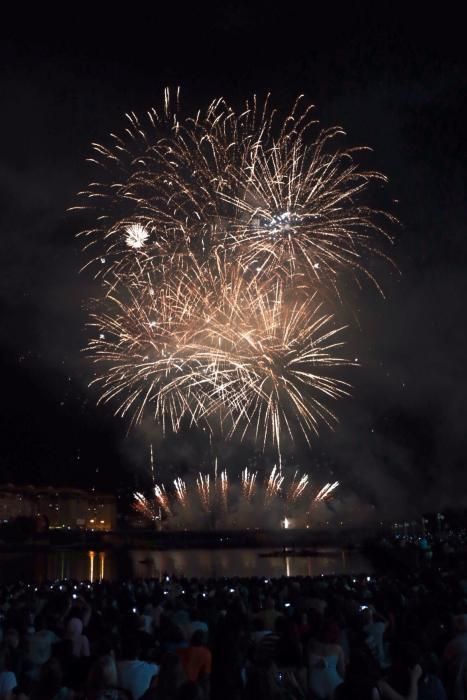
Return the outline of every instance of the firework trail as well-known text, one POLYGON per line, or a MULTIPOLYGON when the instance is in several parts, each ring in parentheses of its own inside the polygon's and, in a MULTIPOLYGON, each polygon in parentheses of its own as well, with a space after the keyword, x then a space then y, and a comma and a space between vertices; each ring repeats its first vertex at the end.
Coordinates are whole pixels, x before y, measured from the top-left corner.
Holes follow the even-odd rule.
POLYGON ((265 496, 265 502, 269 502, 278 495, 281 489, 282 485, 284 481, 284 477, 281 472, 280 468, 274 466, 272 470, 266 483, 265 496))
POLYGON ((245 500, 249 502, 253 497, 255 493, 256 489, 256 484, 257 472, 250 472, 246 467, 241 474, 241 490, 242 496, 245 500))
POLYGON ((150 448, 150 465, 152 484, 154 488, 155 486, 155 466, 154 461, 153 446, 151 443, 150 448))
POLYGON ((288 489, 287 494, 287 499, 289 502, 294 503, 303 495, 309 483, 309 478, 307 474, 303 475, 298 479, 298 472, 295 472, 293 479, 288 489))
POLYGON ((147 498, 140 492, 135 492, 133 506, 136 511, 140 513, 148 519, 155 522, 158 518, 158 508, 155 503, 151 500, 147 498))
POLYGON ((163 486, 156 485, 154 488, 154 493, 155 499, 161 509, 163 509, 167 516, 171 516, 172 514, 170 506, 169 498, 166 492, 164 484, 163 486))
MULTIPOLYGON (((149 520, 155 522, 160 520, 160 510, 172 526, 178 522, 176 517, 181 516, 185 526, 187 517, 194 518, 195 523, 201 512, 215 516, 222 522, 235 523, 235 513, 240 513, 240 526, 250 509, 242 509, 242 504, 254 505, 254 511, 260 522, 267 520, 271 512, 276 512, 272 506, 283 500, 294 516, 294 521, 304 521, 306 508, 302 497, 309 485, 309 475, 296 471, 291 480, 275 465, 270 473, 261 482, 257 481, 257 472, 251 472, 247 468, 242 471, 240 493, 234 493, 231 488, 231 482, 227 469, 221 470, 216 479, 216 471, 209 473, 199 472, 194 482, 194 489, 189 489, 186 482, 179 477, 173 480, 173 488, 166 490, 165 484, 157 485, 153 490, 153 497, 147 498, 140 492, 134 493, 133 507, 149 520), (177 506, 183 510, 177 513, 177 506)), ((333 498, 338 482, 325 484, 312 499, 311 506, 315 507, 319 504, 333 498)))
POLYGON ((222 506, 226 511, 228 510, 229 490, 229 480, 227 470, 223 470, 220 475, 220 493, 222 506))
POLYGON ((185 509, 187 506, 187 489, 185 481, 179 477, 178 477, 173 481, 175 489, 176 497, 180 505, 182 505, 185 509))
POLYGON ((196 480, 196 484, 198 491, 198 493, 202 506, 206 512, 211 512, 212 505, 211 500, 210 475, 199 472, 196 480))
POLYGON ((331 495, 335 489, 339 486, 339 482, 337 481, 333 483, 327 483, 317 494, 314 499, 314 502, 321 502, 327 500, 331 495))

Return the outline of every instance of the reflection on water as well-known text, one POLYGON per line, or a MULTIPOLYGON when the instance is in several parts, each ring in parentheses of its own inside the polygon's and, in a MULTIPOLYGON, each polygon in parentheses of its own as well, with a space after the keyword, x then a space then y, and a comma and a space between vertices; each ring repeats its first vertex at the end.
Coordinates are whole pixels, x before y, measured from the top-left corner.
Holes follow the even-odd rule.
POLYGON ((179 575, 224 577, 237 576, 264 576, 270 578, 284 576, 316 576, 322 574, 369 572, 371 568, 369 562, 358 552, 346 553, 339 549, 323 551, 320 555, 311 557, 281 556, 274 557, 262 556, 269 550, 259 549, 226 549, 224 550, 174 550, 163 552, 133 551, 131 554, 133 571, 136 576, 158 576, 165 572, 179 575))
MULTIPOLYGON (((99 552, 99 565, 98 576, 95 576, 94 561, 97 553, 92 550, 88 551, 89 563, 89 573, 86 578, 91 581, 99 580, 100 582, 106 578, 105 570, 105 566, 106 552, 104 551, 99 552)), ((78 578, 71 574, 70 578, 78 578)))
POLYGON ((62 550, 15 555, 0 554, 0 580, 11 581, 15 580, 36 581, 71 578, 81 580, 114 580, 131 576, 140 577, 159 577, 163 574, 203 577, 258 576, 271 577, 292 576, 313 576, 346 573, 371 573, 371 564, 358 552, 335 549, 327 549, 312 557, 281 556, 273 557, 263 555, 271 550, 248 548, 227 549, 191 549, 159 551, 149 550, 130 550, 124 553, 108 552, 62 550))

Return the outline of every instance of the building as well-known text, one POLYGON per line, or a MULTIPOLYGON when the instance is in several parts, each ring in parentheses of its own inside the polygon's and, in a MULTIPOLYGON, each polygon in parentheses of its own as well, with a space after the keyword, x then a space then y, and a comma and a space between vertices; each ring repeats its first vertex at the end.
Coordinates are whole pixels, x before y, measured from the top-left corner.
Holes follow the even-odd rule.
POLYGON ((79 528, 89 530, 112 530, 116 528, 117 513, 115 496, 80 489, 49 487, 36 487, 31 485, 21 486, 10 484, 2 484, 0 488, 0 521, 6 522, 19 516, 45 518, 50 528, 55 529, 63 528, 74 529, 79 528))

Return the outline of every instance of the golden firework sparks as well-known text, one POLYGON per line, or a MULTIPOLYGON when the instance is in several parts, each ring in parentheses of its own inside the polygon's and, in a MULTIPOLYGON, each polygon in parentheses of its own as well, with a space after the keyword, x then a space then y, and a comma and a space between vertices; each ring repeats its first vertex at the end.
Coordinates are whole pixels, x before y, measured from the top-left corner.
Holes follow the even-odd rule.
POLYGON ((298 478, 298 472, 296 471, 287 492, 287 500, 293 503, 297 501, 304 493, 309 483, 309 478, 307 474, 305 474, 298 478))
POLYGON ((281 472, 280 468, 275 465, 271 471, 266 483, 265 496, 265 502, 269 502, 271 500, 279 494, 284 481, 284 477, 281 472))
POLYGON ((147 498, 140 492, 135 492, 133 506, 136 511, 140 513, 145 517, 152 521, 158 520, 158 509, 153 501, 147 498))
MULTIPOLYGON (((386 257, 383 242, 392 239, 386 230, 393 217, 369 205, 370 188, 386 179, 379 173, 362 169, 357 163, 358 150, 341 146, 342 128, 322 129, 312 117, 312 108, 300 96, 282 119, 269 100, 250 100, 239 113, 217 98, 193 117, 180 115, 178 96, 166 91, 162 110, 151 109, 143 120, 131 112, 124 136, 112 135, 110 145, 95 144, 93 161, 107 173, 87 186, 76 209, 93 209, 95 223, 81 233, 97 277, 102 280, 101 295, 90 314, 94 335, 87 346, 97 368, 93 383, 100 388, 100 401, 113 401, 116 413, 138 424, 148 412, 164 427, 178 430, 184 418, 211 431, 220 427, 225 438, 242 438, 250 432, 264 445, 274 445, 281 465, 281 438, 301 432, 308 441, 322 423, 333 426, 336 420, 327 403, 348 394, 349 384, 335 377, 335 369, 353 363, 340 356, 341 329, 319 299, 318 293, 338 290, 340 274, 365 275, 378 286, 366 262, 373 253, 386 257)), ((307 484, 300 480, 290 498, 299 498, 307 484)), ((159 492, 160 505, 167 512, 167 496, 159 492)), ((202 483, 201 494, 210 484, 202 483)))
POLYGON ((156 485, 154 488, 154 495, 155 499, 158 504, 164 511, 168 516, 172 516, 169 499, 165 489, 165 485, 156 485))
POLYGON ((175 491, 176 497, 178 501, 183 507, 187 507, 187 487, 185 481, 178 476, 174 481, 175 491))
POLYGON ((252 472, 246 468, 241 472, 241 483, 242 495, 245 500, 250 501, 254 495, 256 490, 256 484, 257 472, 252 472))
POLYGON ((327 483, 317 494, 314 499, 315 502, 321 502, 327 500, 333 493, 335 489, 339 486, 339 482, 335 481, 334 483, 327 483))
POLYGON ((264 443, 271 440, 280 454, 281 433, 292 435, 296 427, 309 439, 310 433, 318 433, 320 421, 332 425, 336 418, 324 403, 325 399, 336 399, 348 393, 350 385, 332 375, 334 368, 352 363, 337 353, 343 342, 337 338, 343 329, 334 327, 332 315, 324 312, 315 295, 302 297, 276 280, 273 286, 246 281, 239 269, 219 261, 215 271, 201 267, 180 275, 177 288, 165 283, 155 291, 153 284, 135 284, 118 297, 115 291, 106 300, 106 310, 93 315, 92 322, 97 332, 88 346, 92 357, 103 370, 93 381, 101 387, 101 401, 120 400, 115 412, 122 415, 130 414, 134 422, 139 422, 148 410, 165 426, 167 420, 176 431, 185 415, 194 423, 204 423, 212 430, 212 423, 223 425, 227 436, 243 438, 250 430, 264 443))
POLYGON ((368 254, 384 254, 380 242, 392 239, 385 229, 393 217, 368 205, 367 194, 373 183, 383 183, 386 178, 378 172, 360 169, 355 156, 362 149, 342 147, 339 143, 345 134, 340 126, 322 130, 312 115, 312 107, 300 96, 283 119, 267 97, 263 104, 254 97, 238 114, 222 99, 216 99, 193 117, 180 115, 178 102, 166 91, 163 110, 151 109, 143 120, 131 112, 123 137, 112 134, 110 146, 93 144, 94 156, 89 160, 105 170, 109 177, 91 183, 81 195, 77 209, 93 209, 96 224, 83 232, 97 274, 109 279, 125 274, 170 270, 194 256, 205 261, 212 252, 221 249, 241 263, 249 276, 273 277, 304 272, 306 277, 335 285, 335 278, 342 271, 362 272, 378 284, 366 266, 368 254))
POLYGON ((196 482, 197 487, 200 500, 203 507, 207 512, 211 512, 211 494, 210 479, 210 475, 199 472, 196 482))

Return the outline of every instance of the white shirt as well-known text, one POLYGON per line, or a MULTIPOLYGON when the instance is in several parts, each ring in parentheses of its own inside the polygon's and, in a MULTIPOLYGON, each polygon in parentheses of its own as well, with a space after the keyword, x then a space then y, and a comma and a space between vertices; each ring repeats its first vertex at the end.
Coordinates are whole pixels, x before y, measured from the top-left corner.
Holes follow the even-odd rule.
POLYGON ((159 673, 159 667, 155 664, 135 659, 136 660, 125 660, 118 663, 119 682, 122 688, 131 692, 133 700, 138 700, 147 690, 153 677, 159 673))

